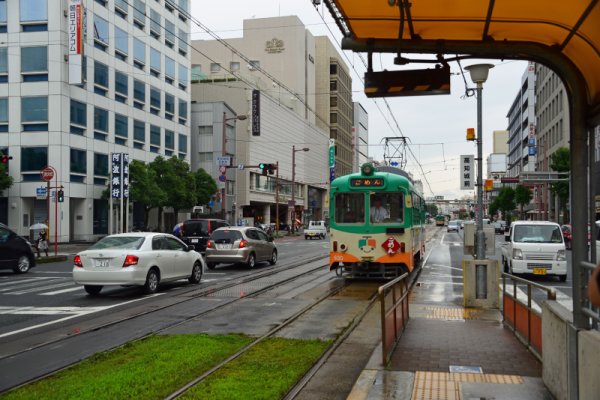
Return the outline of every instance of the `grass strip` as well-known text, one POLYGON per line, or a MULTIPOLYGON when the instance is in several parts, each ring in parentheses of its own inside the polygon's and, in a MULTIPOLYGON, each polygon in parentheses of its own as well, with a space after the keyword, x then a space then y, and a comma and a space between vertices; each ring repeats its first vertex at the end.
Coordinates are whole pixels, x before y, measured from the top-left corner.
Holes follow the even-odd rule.
POLYGON ((209 369, 252 341, 252 338, 236 335, 219 336, 199 335, 177 335, 173 336, 154 336, 130 343, 111 351, 97 354, 74 366, 45 379, 25 386, 4 395, 2 400, 25 399, 41 400, 46 399, 161 399, 209 369))
POLYGON ((270 338, 253 347, 246 353, 210 376, 203 382, 191 389, 184 395, 184 399, 218 399, 239 400, 277 399, 282 398, 300 378, 304 375, 330 344, 330 342, 315 340, 304 340, 277 338, 270 338))

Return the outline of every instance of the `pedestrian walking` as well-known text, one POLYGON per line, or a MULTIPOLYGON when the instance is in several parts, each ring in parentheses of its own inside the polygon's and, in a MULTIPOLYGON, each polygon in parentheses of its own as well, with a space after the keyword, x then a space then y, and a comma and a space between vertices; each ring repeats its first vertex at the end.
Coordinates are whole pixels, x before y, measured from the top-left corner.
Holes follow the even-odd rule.
POLYGON ((37 257, 40 258, 40 252, 43 250, 47 258, 48 256, 48 243, 46 237, 46 231, 42 230, 41 232, 40 230, 38 237, 36 241, 36 247, 37 257))

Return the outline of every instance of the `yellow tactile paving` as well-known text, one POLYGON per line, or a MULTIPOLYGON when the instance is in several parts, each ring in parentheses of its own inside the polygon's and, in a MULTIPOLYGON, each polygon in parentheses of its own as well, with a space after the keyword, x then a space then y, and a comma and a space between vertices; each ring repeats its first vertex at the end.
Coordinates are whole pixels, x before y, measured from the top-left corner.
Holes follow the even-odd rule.
POLYGON ((523 384, 523 377, 512 375, 486 374, 464 373, 430 372, 426 371, 416 371, 414 385, 412 395, 412 400, 428 400, 432 399, 439 400, 461 400, 460 393, 460 383, 464 382, 481 383, 514 384, 523 384))
POLYGON ((477 320, 481 311, 477 309, 466 308, 460 307, 448 307, 428 306, 423 308, 425 312, 424 318, 432 319, 455 320, 477 320))

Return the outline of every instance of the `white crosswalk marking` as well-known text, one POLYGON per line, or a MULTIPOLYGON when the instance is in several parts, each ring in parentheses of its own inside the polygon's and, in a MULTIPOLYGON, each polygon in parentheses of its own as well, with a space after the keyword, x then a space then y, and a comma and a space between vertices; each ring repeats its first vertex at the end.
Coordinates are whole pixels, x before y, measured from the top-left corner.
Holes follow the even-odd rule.
POLYGON ((32 281, 26 281, 15 282, 11 285, 7 285, 4 287, 0 288, 0 293, 10 292, 12 291, 24 289, 37 286, 48 283, 60 281, 60 278, 51 278, 46 280, 32 281))
POLYGON ((82 286, 77 286, 75 287, 59 290, 49 292, 41 293, 38 295, 48 296, 71 292, 75 291, 79 291, 83 289, 82 286))
MULTIPOLYGON (((29 277, 24 279, 14 280, 9 281, 0 283, 0 287, 4 287, 17 285, 32 284, 37 284, 39 280, 50 280, 59 279, 61 278, 51 277, 29 277)), ((5 291, 2 289, 0 289, 0 291, 5 291)))
POLYGON ((9 295, 19 295, 37 292, 54 289, 56 289, 67 286, 72 286, 74 282, 70 281, 67 282, 63 281, 62 281, 62 283, 56 283, 51 285, 41 286, 30 288, 23 290, 18 290, 10 292, 7 292, 4 294, 9 295))

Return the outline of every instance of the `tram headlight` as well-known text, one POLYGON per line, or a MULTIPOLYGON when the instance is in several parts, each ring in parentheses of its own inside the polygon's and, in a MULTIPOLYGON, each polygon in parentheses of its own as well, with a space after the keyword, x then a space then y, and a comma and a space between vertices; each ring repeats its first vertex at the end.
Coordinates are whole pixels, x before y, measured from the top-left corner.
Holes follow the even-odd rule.
POLYGON ((345 244, 341 244, 340 246, 340 250, 343 252, 347 251, 347 246, 345 244))

